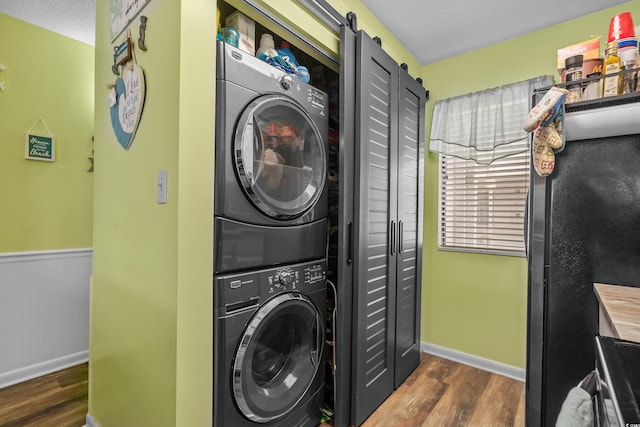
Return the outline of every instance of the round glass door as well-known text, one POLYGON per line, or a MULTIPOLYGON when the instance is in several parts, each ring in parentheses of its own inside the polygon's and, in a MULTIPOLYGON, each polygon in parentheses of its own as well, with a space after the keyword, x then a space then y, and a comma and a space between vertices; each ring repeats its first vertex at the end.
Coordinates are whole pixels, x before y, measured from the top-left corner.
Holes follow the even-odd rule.
POLYGON ((238 407, 245 417, 252 421, 260 423, 270 422, 283 416, 293 409, 309 390, 321 362, 322 347, 324 342, 324 329, 321 323, 322 318, 315 306, 306 296, 296 293, 285 293, 272 298, 255 313, 246 328, 235 355, 233 370, 233 392, 238 407))
POLYGON ((286 220, 300 216, 314 205, 320 196, 324 187, 326 172, 326 157, 324 143, 317 128, 308 113, 293 100, 285 96, 273 94, 261 96, 249 104, 240 117, 236 130, 234 141, 235 163, 238 176, 248 197, 259 210, 271 218, 286 220))

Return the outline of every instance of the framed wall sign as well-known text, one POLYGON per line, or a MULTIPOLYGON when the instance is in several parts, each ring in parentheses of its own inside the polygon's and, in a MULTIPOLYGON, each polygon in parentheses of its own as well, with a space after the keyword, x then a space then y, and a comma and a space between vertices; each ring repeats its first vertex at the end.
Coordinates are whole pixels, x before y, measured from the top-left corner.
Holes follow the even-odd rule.
POLYGON ((55 159, 55 139, 46 125, 43 119, 40 116, 26 133, 25 140, 25 159, 48 161, 53 162, 55 159), (45 136, 44 132, 38 132, 32 131, 37 124, 41 121, 49 134, 45 136))
POLYGON ((124 42, 114 48, 114 65, 117 66, 123 65, 132 60, 132 45, 131 41, 128 37, 124 42))
POLYGON ((111 21, 110 25, 111 33, 111 41, 115 40, 127 27, 135 18, 138 14, 151 0, 110 0, 110 9, 111 21))

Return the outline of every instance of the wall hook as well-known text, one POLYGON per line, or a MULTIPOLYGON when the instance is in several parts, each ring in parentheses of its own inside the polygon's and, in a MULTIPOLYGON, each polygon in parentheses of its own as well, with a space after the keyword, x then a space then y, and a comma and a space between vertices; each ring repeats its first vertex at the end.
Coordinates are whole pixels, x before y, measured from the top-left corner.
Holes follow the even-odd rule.
MULTIPOLYGON (((4 76, 5 75, 7 71, 7 67, 3 64, 0 63, 0 75, 4 76)), ((6 88, 6 82, 4 81, 0 81, 0 90, 1 92, 5 92, 6 88)))
POLYGON ((147 19, 149 19, 145 16, 143 14, 140 18, 139 35, 138 41, 138 45, 141 50, 146 51, 147 49, 145 43, 146 31, 147 19))

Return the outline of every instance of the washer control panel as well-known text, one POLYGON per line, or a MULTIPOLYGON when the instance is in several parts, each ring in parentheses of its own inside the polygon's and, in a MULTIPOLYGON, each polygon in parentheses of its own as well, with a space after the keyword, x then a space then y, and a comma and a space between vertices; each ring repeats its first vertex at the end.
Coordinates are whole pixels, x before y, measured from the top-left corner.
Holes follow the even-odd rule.
POLYGON ((316 289, 319 282, 323 288, 325 286, 326 274, 326 262, 323 260, 315 262, 296 264, 283 267, 267 271, 265 275, 267 286, 262 288, 263 292, 265 288, 269 295, 285 291, 295 291, 310 292, 316 289))
POLYGON ((274 295, 283 292, 296 291, 307 294, 317 291, 326 289, 326 259, 319 260, 241 273, 222 275, 214 278, 214 306, 229 313, 255 306, 274 295))

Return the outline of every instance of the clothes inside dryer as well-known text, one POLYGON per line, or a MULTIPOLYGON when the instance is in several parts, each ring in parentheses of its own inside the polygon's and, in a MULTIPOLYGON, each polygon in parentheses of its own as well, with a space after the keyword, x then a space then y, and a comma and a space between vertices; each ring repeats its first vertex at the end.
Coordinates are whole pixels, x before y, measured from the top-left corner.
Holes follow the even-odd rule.
POLYGON ((266 214, 273 217, 293 216, 300 215, 314 205, 322 193, 326 174, 326 159, 323 139, 319 136, 319 131, 310 117, 300 106, 289 98, 278 95, 265 95, 249 104, 239 120, 235 136, 235 156, 237 172, 243 184, 245 192, 255 205, 266 214))

